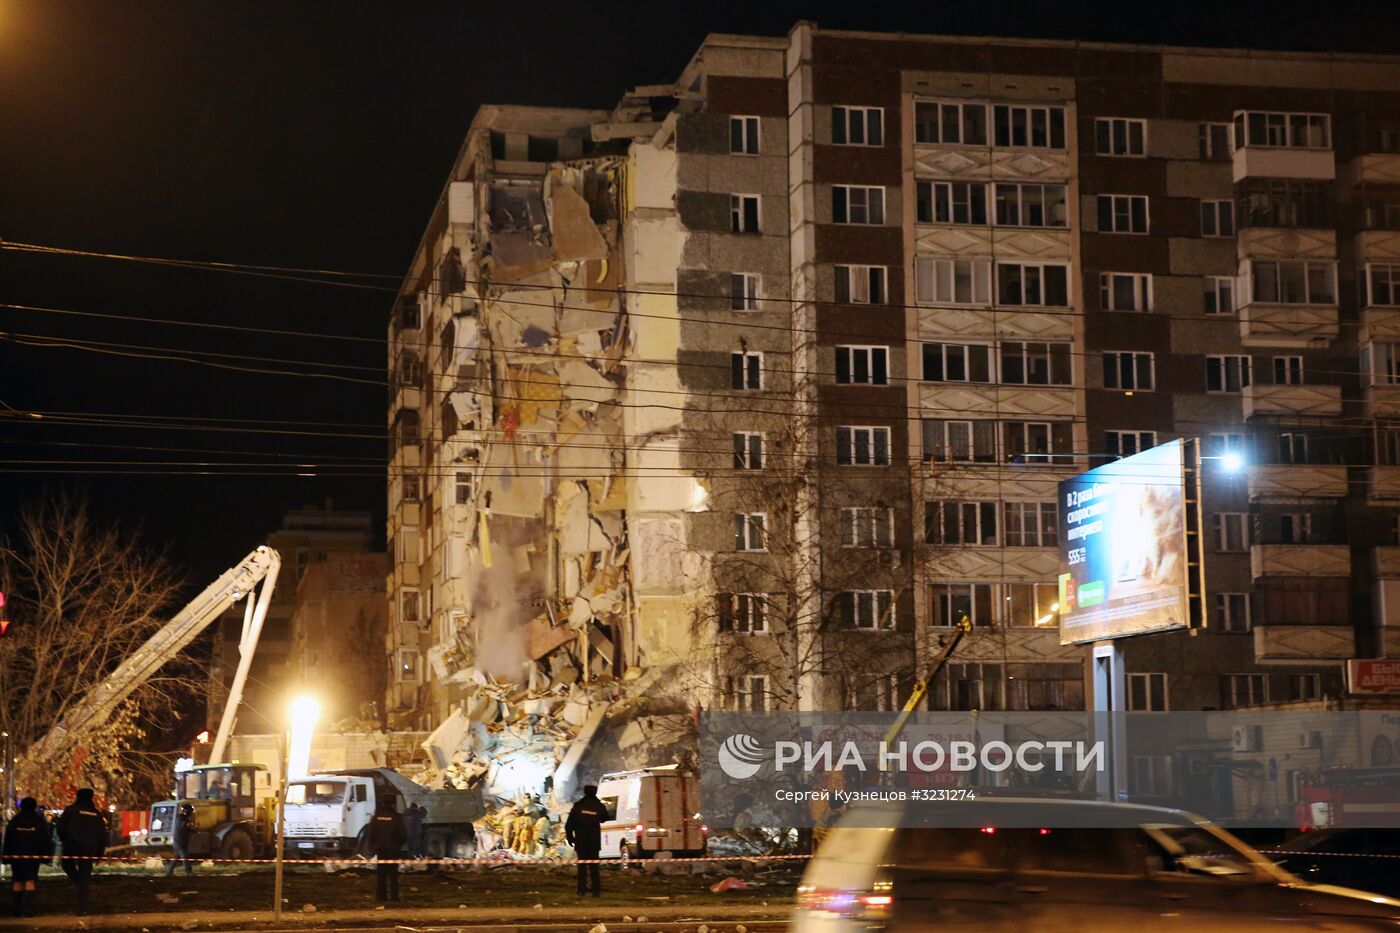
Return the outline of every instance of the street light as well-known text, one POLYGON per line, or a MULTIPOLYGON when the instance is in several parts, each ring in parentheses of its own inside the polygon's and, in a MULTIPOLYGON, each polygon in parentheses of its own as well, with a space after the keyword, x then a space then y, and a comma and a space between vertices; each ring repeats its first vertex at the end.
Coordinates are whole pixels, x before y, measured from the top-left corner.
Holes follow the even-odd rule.
POLYGON ((1231 451, 1224 454, 1220 457, 1222 467, 1226 472, 1233 473, 1239 472, 1244 467, 1245 463, 1243 455, 1237 452, 1231 451))
POLYGON ((275 858, 274 911, 275 919, 281 921, 283 914, 283 897, 285 810, 289 779, 295 767, 297 777, 306 777, 314 726, 320 712, 319 702, 311 696, 299 696, 292 701, 288 711, 289 729, 283 761, 280 791, 277 800, 277 818, 275 840, 275 858))

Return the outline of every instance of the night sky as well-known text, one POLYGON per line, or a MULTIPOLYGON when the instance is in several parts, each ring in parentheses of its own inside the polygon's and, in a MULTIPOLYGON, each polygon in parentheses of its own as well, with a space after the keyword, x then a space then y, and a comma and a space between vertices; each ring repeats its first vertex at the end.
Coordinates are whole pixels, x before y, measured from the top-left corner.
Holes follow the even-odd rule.
MULTIPOLYGON (((1305 19, 1264 4, 925 3, 917 14, 910 5, 758 3, 661 5, 425 3, 0 2, 0 239, 84 250, 385 274, 351 288, 103 260, 0 252, 0 302, 59 309, 331 334, 360 340, 272 336, 0 308, 0 332, 121 343, 120 353, 199 351, 290 360, 284 365, 219 358, 232 365, 330 371, 357 379, 384 380, 383 335, 395 279, 406 267, 475 109, 481 102, 609 107, 628 86, 673 81, 708 31, 783 35, 799 17, 836 28, 1341 51, 1400 52, 1396 4, 1334 6, 1305 19)), ((287 509, 332 498, 339 507, 371 510, 382 526, 385 387, 346 381, 257 375, 171 362, 22 345, 0 338, 0 529, 9 528, 20 502, 60 485, 85 492, 103 516, 142 528, 200 586, 259 542, 287 509), (132 426, 134 416, 232 419, 282 433, 162 430, 132 426), (98 461, 273 463, 270 476, 173 476, 193 465, 105 466, 98 461), (4 405, 23 411, 97 413, 99 425, 17 418, 4 405), (291 463, 320 463, 314 471, 356 475, 297 477, 291 463), (74 470, 137 469, 158 475, 112 476, 74 470)))

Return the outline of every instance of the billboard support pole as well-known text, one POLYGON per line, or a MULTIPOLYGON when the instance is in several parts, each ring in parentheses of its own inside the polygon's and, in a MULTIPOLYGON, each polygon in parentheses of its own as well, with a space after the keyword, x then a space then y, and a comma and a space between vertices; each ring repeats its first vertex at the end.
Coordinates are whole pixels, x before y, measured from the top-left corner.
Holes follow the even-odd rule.
POLYGON ((1096 793, 1099 798, 1114 801, 1127 798, 1126 742, 1124 714, 1126 709, 1124 653, 1118 640, 1106 640, 1094 644, 1092 650, 1092 678, 1094 705, 1094 731, 1096 740, 1104 742, 1106 750, 1105 767, 1097 776, 1096 793))

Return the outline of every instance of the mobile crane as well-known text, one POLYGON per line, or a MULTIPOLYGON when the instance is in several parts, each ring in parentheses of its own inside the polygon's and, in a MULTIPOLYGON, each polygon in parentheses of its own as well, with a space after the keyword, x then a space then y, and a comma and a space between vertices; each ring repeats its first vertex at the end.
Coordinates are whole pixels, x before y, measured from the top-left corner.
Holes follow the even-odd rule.
POLYGON ((915 683, 909 699, 884 738, 884 748, 892 747, 895 741, 903 730, 909 718, 926 696, 929 686, 941 671, 964 637, 970 633, 972 626, 971 619, 964 614, 959 620, 953 633, 938 655, 934 658, 926 674, 915 683))
MULTIPOLYGON (((102 726, 128 697, 199 635, 226 610, 245 598, 247 602, 239 646, 240 658, 211 751, 211 761, 218 762, 225 753, 254 654, 281 565, 280 555, 272 548, 260 546, 210 584, 119 665, 112 673, 63 714, 59 721, 30 746, 22 760, 29 773, 62 772, 59 761, 72 758, 73 748, 102 726)), ((231 799, 198 801, 197 812, 199 827, 220 841, 232 834, 234 839, 259 838, 254 825, 259 818, 239 800, 231 799)))

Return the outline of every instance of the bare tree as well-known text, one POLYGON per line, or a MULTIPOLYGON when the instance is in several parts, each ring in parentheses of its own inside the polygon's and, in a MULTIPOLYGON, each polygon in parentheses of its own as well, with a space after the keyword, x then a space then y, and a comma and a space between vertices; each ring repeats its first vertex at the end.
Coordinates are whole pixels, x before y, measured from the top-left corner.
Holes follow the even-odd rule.
MULTIPOLYGON (((129 532, 95 522, 84 502, 68 496, 53 496, 21 510, 17 531, 0 545, 0 576, 8 597, 11 626, 0 644, 0 722, 19 756, 165 622, 179 592, 179 582, 166 559, 143 549, 129 532)), ((159 769, 149 755, 149 743, 163 734, 175 711, 197 691, 202 682, 193 666, 186 662, 168 665, 136 691, 98 730, 80 737, 65 762, 18 764, 17 788, 50 804, 63 799, 76 786, 91 785, 111 796, 150 792, 144 785, 171 766, 167 758, 159 769)))

